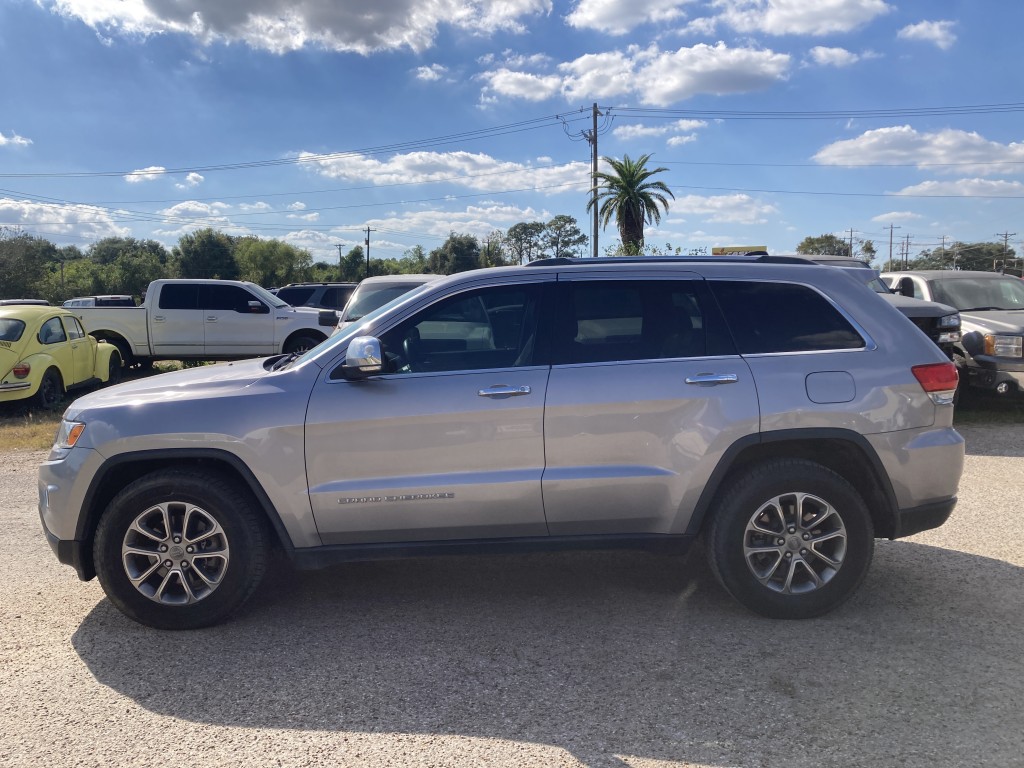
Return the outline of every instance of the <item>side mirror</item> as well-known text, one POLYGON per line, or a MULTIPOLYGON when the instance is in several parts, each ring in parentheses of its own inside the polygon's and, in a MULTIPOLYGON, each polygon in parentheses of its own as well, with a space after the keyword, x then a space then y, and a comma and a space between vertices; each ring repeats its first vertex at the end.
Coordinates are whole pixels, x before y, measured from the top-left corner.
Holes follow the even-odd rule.
POLYGON ((318 325, 325 327, 333 327, 337 326, 339 319, 338 314, 332 310, 320 310, 318 318, 318 325))
POLYGON ((913 298, 915 294, 914 291, 914 284, 912 279, 908 277, 905 277, 900 279, 898 287, 898 292, 904 296, 913 298))
POLYGON ((347 379, 355 379, 362 378, 383 372, 383 359, 379 339, 371 336, 357 336, 349 344, 346 354, 346 361, 343 367, 343 373, 347 379))
POLYGON ((252 314, 264 314, 269 313, 269 307, 258 300, 249 300, 247 303, 245 312, 252 314))

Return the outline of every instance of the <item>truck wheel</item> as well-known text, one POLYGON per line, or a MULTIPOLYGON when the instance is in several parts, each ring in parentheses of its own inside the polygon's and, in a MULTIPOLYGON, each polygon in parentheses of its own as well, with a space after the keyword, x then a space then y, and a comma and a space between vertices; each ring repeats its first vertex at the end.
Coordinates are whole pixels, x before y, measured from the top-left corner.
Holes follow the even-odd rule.
POLYGON ((51 368, 44 373, 37 391, 33 398, 34 405, 41 410, 53 410, 58 406, 64 395, 64 389, 61 375, 57 369, 51 368))
POLYGON ((314 347, 319 344, 322 340, 309 335, 300 335, 289 339, 283 350, 286 354, 303 354, 314 347))
POLYGON ((98 341, 104 341, 116 347, 125 368, 129 368, 135 363, 134 356, 128 343, 123 339, 119 337, 105 335, 104 331, 93 334, 98 341))
POLYGON ((711 568, 724 588, 745 607, 770 618, 793 619, 817 617, 835 608, 852 595, 865 577, 873 555, 874 537, 871 517, 859 493, 842 477, 824 466, 808 460, 779 459, 761 463, 739 478, 722 497, 707 532, 707 551, 711 568))
POLYGON ((159 629, 194 629, 223 621, 247 600, 259 584, 267 567, 269 543, 264 522, 245 489, 221 474, 170 469, 153 472, 128 485, 111 501, 100 521, 94 540, 94 561, 101 586, 113 604, 136 622, 159 629))

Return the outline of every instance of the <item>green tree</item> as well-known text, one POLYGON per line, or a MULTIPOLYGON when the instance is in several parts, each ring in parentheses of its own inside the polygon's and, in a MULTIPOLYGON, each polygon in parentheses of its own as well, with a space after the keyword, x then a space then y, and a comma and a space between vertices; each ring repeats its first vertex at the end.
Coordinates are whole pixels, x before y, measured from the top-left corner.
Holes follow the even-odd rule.
POLYGON ((423 247, 419 245, 416 245, 405 251, 400 261, 402 266, 402 272, 409 274, 420 274, 429 272, 429 258, 423 247))
POLYGON ((54 244, 44 239, 29 235, 17 229, 0 228, 0 298, 40 298, 51 265, 59 264, 58 250, 54 244))
POLYGON ((504 239, 504 244, 514 263, 524 264, 542 256, 542 242, 545 226, 542 222, 522 222, 514 225, 508 229, 504 239))
POLYGON ((876 249, 872 240, 867 239, 859 242, 860 248, 860 257, 865 260, 870 264, 876 258, 877 254, 876 249))
POLYGON ((629 253, 641 253, 644 243, 644 225, 661 223, 661 212, 659 206, 667 213, 669 206, 668 197, 674 199, 674 195, 663 181, 651 181, 651 176, 669 170, 663 167, 649 169, 645 166, 651 155, 645 154, 634 161, 626 154, 621 161, 606 157, 602 160, 613 169, 611 173, 600 171, 595 174, 599 187, 597 198, 588 200, 587 210, 591 212, 596 204, 602 228, 606 228, 611 220, 615 220, 624 252, 629 253))
POLYGON ((575 218, 567 215, 557 215, 546 223, 541 238, 541 244, 546 254, 553 258, 580 256, 590 239, 582 233, 575 218))
POLYGON ((442 246, 431 251, 429 258, 430 271, 435 274, 450 274, 480 268, 480 248, 478 240, 474 236, 465 234, 457 234, 452 232, 442 246))
POLYGON ((511 254, 506 246, 506 236, 501 230, 494 230, 487 235, 484 241, 484 246, 481 252, 481 267, 487 267, 508 266, 515 262, 516 257, 511 254))
POLYGON ((851 253, 849 242, 832 234, 823 234, 817 237, 806 236, 796 248, 798 254, 811 256, 822 255, 841 256, 850 257, 851 253))
POLYGON ((235 260, 238 266, 240 279, 247 280, 268 287, 279 286, 303 280, 310 272, 312 265, 312 258, 309 252, 276 239, 266 240, 255 237, 245 237, 237 240, 235 246, 235 260))
POLYGON ((989 242, 971 243, 955 242, 944 249, 922 250, 917 257, 908 261, 908 269, 950 269, 992 271, 998 271, 998 264, 1002 263, 1014 274, 1018 274, 1020 269, 1012 269, 1016 266, 1012 260, 1016 257, 1015 249, 1010 248, 1004 253, 1004 244, 1000 242, 989 242))
POLYGON ((356 245, 341 259, 341 281, 350 282, 357 282, 366 277, 366 257, 364 249, 361 245, 356 245))
POLYGON ((239 272, 234 256, 234 239, 209 227, 181 237, 172 252, 181 278, 201 278, 237 279, 239 272))

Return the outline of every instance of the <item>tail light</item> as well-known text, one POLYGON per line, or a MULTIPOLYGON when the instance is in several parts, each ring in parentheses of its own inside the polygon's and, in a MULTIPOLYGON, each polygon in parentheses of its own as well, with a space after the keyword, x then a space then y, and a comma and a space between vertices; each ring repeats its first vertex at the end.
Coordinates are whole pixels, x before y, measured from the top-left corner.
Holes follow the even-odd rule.
POLYGON ((31 365, 27 363, 19 363, 12 368, 12 372, 15 377, 19 379, 24 379, 31 373, 31 365))
POLYGON ((913 366, 912 373, 935 404, 940 405, 951 405, 953 401, 959 378, 956 367, 952 362, 913 366))

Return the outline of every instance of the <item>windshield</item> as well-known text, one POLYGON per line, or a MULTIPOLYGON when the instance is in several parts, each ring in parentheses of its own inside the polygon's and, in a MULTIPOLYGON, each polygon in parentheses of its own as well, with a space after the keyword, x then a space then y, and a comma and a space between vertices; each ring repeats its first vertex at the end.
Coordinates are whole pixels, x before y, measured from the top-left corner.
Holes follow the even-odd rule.
POLYGON ((422 284, 408 281, 397 283, 380 283, 372 285, 359 286, 353 294, 345 309, 341 318, 341 322, 352 322, 363 319, 371 312, 387 304, 396 298, 413 290, 422 284))
POLYGON ((934 300, 951 305, 960 311, 981 310, 1011 310, 1024 309, 1024 281, 1018 278, 1001 276, 990 278, 967 278, 941 279, 930 281, 931 288, 934 300))
POLYGON ((247 283, 248 288, 262 300, 272 306, 278 308, 290 306, 289 304, 260 286, 253 283, 247 283))

